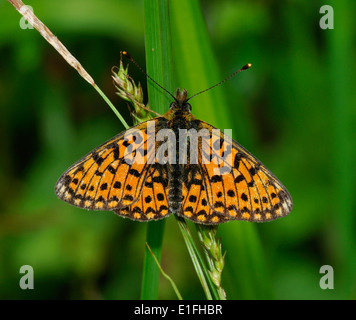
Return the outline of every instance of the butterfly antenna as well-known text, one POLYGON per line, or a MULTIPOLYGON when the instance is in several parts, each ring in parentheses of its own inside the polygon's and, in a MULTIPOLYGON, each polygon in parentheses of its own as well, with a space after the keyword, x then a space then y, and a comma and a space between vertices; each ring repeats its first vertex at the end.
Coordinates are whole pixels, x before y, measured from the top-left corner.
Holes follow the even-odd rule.
POLYGON ((125 51, 121 51, 121 54, 125 56, 128 59, 133 62, 136 66, 142 73, 159 87, 169 94, 176 102, 177 100, 178 99, 166 89, 158 83, 144 71, 138 63, 133 59, 129 53, 125 51))
POLYGON ((249 63, 243 66, 243 67, 236 71, 226 78, 218 83, 206 89, 195 94, 186 100, 187 101, 198 95, 207 91, 215 87, 220 85, 228 80, 240 72, 248 69, 253 65, 249 63))

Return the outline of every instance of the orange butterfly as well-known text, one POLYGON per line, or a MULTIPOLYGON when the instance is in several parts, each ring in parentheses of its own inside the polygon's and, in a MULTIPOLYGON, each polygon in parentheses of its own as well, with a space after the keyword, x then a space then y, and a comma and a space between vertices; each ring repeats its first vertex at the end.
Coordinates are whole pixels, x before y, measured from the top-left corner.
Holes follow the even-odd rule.
MULTIPOLYGON (((292 200, 290 194, 277 178, 257 159, 239 144, 210 125, 193 117, 187 97, 187 92, 178 90, 168 113, 137 125, 117 135, 89 153, 72 166, 61 176, 56 185, 55 190, 59 198, 75 206, 93 210, 111 210, 121 216, 140 221, 148 221, 161 219, 173 213, 197 223, 206 224, 218 224, 231 220, 244 220, 261 222, 268 221, 287 215, 292 209, 292 200), (183 129, 209 132, 208 136, 198 142, 198 157, 193 161, 191 152, 187 154, 186 160, 182 162, 182 147, 178 146, 179 134, 183 129), (167 140, 154 139, 158 132, 163 129, 171 130, 176 138, 167 145, 167 140), (160 156, 156 153, 164 147, 165 143, 167 148, 160 156), (149 133, 151 127, 154 127, 153 135, 149 133), (167 149, 174 152, 167 156, 167 149), (173 160, 164 162, 163 158, 173 160), (230 162, 223 160, 230 157, 230 162)), ((186 140, 187 150, 192 144, 192 138, 186 140)))

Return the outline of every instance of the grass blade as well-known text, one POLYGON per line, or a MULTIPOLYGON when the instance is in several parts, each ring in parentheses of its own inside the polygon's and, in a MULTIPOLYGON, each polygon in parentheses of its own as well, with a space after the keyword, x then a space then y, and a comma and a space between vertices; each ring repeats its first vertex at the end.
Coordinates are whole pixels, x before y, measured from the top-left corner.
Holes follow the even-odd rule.
POLYGON ((208 300, 218 299, 218 294, 215 289, 214 285, 212 282, 207 269, 193 240, 186 222, 183 218, 176 216, 176 220, 177 220, 189 253, 191 258, 198 277, 201 283, 203 289, 208 300))
MULTIPOLYGON (((141 299, 146 300, 154 300, 158 298, 159 276, 160 272, 156 265, 156 263, 150 251, 146 247, 144 262, 143 274, 141 290, 141 299)), ((147 232, 146 239, 147 243, 150 247, 158 262, 161 260, 162 242, 164 230, 164 220, 161 220, 157 222, 151 222, 147 223, 147 232)))
POLYGON ((156 263, 156 264, 160 271, 163 276, 171 283, 172 287, 176 294, 179 300, 183 300, 183 299, 177 287, 172 278, 167 275, 163 270, 158 260, 155 256, 148 244, 146 242, 146 245, 156 263))
MULTIPOLYGON (((170 48, 171 39, 170 38, 168 2, 163 0, 144 0, 145 24, 146 57, 147 73, 159 83, 170 91, 172 91, 173 84, 172 77, 172 60, 170 48)), ((141 299, 158 299, 159 270, 155 261, 147 248, 145 254, 141 294, 141 299)), ((161 220, 156 222, 151 222, 147 224, 147 232, 146 241, 152 250, 158 261, 160 261, 165 220, 161 220)), ((170 100, 165 93, 148 79, 148 92, 150 108, 159 113, 164 113, 168 108, 170 100)))

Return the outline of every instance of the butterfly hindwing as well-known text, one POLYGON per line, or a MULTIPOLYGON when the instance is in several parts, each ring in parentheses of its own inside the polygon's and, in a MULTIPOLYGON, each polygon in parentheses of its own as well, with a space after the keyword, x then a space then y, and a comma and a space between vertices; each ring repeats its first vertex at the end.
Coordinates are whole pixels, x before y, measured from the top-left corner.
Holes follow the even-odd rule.
POLYGON ((151 164, 147 169, 147 174, 140 194, 137 201, 133 204, 119 210, 114 210, 114 212, 121 216, 129 218, 134 220, 145 221, 162 219, 170 214, 168 200, 168 174, 167 165, 155 164, 151 164))
POLYGON ((204 181, 199 165, 190 164, 185 166, 184 167, 182 190, 183 200, 181 210, 179 214, 185 218, 197 223, 208 224, 215 224, 223 222, 225 220, 224 216, 213 210, 209 205, 204 181))

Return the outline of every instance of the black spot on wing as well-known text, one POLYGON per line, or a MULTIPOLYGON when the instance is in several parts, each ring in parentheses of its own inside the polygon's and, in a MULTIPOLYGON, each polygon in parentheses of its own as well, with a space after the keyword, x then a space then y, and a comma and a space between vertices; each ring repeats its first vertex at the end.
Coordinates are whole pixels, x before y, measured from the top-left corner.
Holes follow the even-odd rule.
POLYGON ((120 189, 122 185, 120 181, 116 181, 113 186, 113 188, 118 189, 120 189))
POLYGON ((103 163, 104 159, 101 157, 95 152, 96 153, 93 153, 92 157, 93 159, 97 164, 99 166, 103 163))
POLYGON ((140 175, 140 172, 135 169, 131 168, 128 173, 131 175, 132 175, 136 177, 140 177, 141 173, 140 175))
POLYGON ((221 175, 215 175, 211 177, 210 182, 213 183, 221 182, 223 180, 221 175))
POLYGON ((241 182, 245 180, 244 176, 241 174, 235 178, 234 181, 236 184, 241 182))

